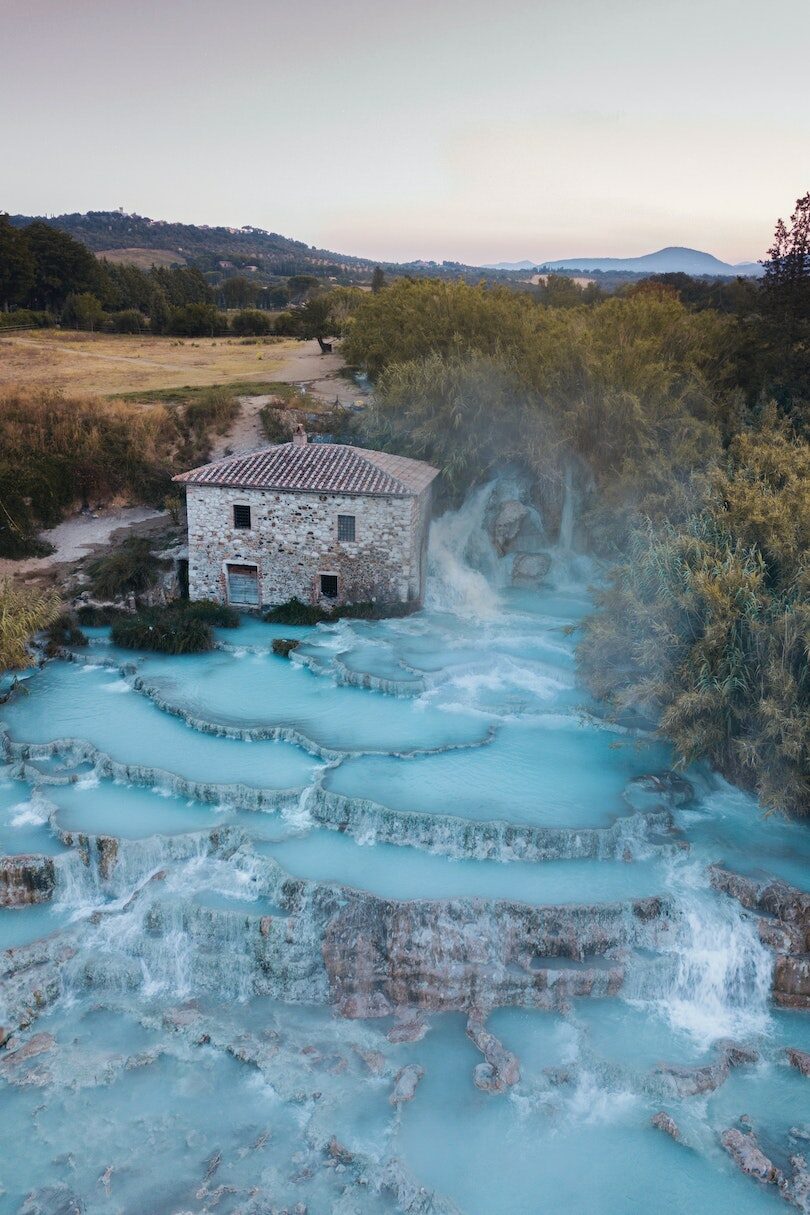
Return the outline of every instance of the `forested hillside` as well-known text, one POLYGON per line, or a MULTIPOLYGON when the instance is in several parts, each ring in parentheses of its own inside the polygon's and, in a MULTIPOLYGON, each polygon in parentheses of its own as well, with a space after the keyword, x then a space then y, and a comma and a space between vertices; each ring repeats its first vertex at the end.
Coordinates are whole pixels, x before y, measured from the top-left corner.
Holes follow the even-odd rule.
POLYGON ((161 250, 177 254, 179 261, 192 260, 202 270, 217 270, 222 261, 230 261, 236 269, 251 266, 266 273, 286 276, 299 273, 340 274, 353 269, 373 270, 374 263, 367 260, 311 247, 302 242, 254 227, 235 228, 177 223, 113 211, 100 211, 45 217, 11 216, 11 222, 17 227, 24 227, 36 220, 65 232, 77 239, 93 252, 129 248, 161 250))

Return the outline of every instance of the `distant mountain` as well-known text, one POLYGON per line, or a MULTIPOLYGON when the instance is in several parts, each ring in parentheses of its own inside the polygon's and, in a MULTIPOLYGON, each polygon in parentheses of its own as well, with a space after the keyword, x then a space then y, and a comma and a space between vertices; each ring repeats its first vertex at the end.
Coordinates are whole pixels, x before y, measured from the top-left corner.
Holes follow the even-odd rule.
POLYGON ((533 270, 539 263, 527 260, 512 262, 500 262, 492 264, 486 264, 481 268, 506 271, 512 271, 533 270))
POLYGON ((545 269, 570 271, 579 270, 584 272, 593 271, 655 274, 681 272, 695 276, 760 276, 763 268, 756 263, 749 262, 733 265, 722 261, 710 254, 687 247, 668 247, 655 252, 637 257, 622 258, 585 256, 560 260, 540 262, 522 261, 511 263, 499 263, 493 268, 519 270, 541 267, 545 269))

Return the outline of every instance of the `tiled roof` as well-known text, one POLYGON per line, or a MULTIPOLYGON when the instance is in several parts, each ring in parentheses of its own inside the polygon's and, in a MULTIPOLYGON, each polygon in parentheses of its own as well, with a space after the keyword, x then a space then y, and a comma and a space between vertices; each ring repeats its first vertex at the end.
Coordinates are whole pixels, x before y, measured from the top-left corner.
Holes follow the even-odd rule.
POLYGON ((189 484, 311 492, 328 492, 390 496, 415 496, 427 487, 439 471, 424 462, 367 449, 335 444, 304 444, 284 443, 241 456, 230 457, 175 476, 174 481, 189 484))

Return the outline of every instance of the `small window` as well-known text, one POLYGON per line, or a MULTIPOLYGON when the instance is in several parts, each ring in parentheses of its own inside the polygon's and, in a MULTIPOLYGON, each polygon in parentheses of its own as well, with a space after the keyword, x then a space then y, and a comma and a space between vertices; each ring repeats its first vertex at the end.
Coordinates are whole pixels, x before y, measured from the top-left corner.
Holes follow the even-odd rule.
POLYGON ((338 515, 338 541, 355 541, 355 524, 356 518, 352 515, 338 515))
POLYGON ((320 580, 321 595, 326 598, 335 599, 338 594, 338 579, 336 575, 321 574, 320 580))
POLYGON ((251 529, 251 506, 238 504, 233 506, 233 517, 234 527, 238 529, 251 529))

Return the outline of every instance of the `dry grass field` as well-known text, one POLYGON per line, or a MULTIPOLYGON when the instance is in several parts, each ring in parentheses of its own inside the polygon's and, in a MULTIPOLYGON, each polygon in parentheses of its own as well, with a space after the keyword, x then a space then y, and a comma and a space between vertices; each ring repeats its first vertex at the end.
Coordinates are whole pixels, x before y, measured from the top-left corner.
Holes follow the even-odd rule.
POLYGON ((5 335, 0 332, 0 386, 44 384, 59 386, 74 394, 110 395, 176 387, 221 384, 236 382, 315 378, 325 368, 315 356, 310 366, 303 366, 310 358, 309 344, 290 339, 188 338, 116 335, 47 331, 28 331, 5 335))
POLYGON ((141 248, 116 248, 97 252, 96 256, 113 263, 134 265, 143 270, 148 270, 153 266, 184 265, 186 260, 182 254, 168 250, 141 248))

